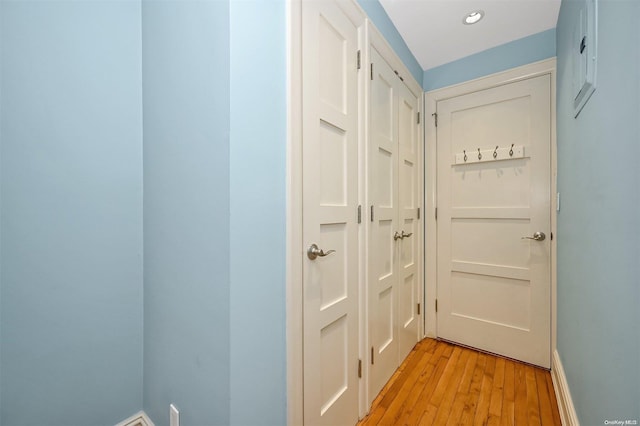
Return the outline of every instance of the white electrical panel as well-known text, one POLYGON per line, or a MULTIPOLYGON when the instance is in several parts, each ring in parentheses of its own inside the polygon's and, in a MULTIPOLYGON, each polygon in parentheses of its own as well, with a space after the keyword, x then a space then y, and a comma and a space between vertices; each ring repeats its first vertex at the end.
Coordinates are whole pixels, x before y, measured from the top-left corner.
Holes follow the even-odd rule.
POLYGON ((597 50, 597 0, 582 0, 579 12, 575 17, 572 52, 574 111, 574 115, 576 118, 594 91, 596 86, 597 50))
POLYGON ((169 412, 170 416, 170 420, 169 422, 170 426, 179 426, 180 422, 179 415, 179 410, 172 404, 170 404, 170 408, 169 412))

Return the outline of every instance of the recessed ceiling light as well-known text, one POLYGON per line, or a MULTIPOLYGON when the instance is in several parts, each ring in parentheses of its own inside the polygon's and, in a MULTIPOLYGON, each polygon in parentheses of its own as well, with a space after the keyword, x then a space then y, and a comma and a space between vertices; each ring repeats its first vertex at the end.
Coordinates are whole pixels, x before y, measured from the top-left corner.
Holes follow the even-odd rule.
POLYGON ((463 24, 467 25, 471 25, 476 23, 482 19, 484 15, 484 11, 480 10, 476 10, 466 15, 463 19, 463 24))

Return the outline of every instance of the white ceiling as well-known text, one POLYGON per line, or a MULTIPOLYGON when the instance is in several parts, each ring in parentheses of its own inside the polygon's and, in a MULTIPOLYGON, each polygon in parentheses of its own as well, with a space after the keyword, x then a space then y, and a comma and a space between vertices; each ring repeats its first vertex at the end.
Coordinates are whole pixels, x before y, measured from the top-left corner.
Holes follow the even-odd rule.
POLYGON ((423 69, 429 69, 496 46, 556 27, 561 0, 379 0, 423 69), (473 25, 465 25, 461 22, 466 14, 479 9, 486 13, 481 21, 473 25))

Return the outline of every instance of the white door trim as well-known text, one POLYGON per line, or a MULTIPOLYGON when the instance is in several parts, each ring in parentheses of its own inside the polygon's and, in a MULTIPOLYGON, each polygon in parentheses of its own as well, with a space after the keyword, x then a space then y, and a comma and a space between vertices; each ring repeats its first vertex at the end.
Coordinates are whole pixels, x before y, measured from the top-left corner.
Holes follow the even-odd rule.
POLYGON ((303 425, 303 303, 302 284, 303 280, 302 225, 302 148, 301 144, 302 132, 302 53, 301 49, 302 33, 302 5, 301 0, 286 1, 287 98, 287 175, 286 190, 287 195, 286 206, 287 210, 286 227, 286 344, 287 360, 286 364, 287 404, 287 425, 303 425))
POLYGON ((556 266, 557 228, 556 224, 557 198, 557 162, 556 123, 556 57, 544 60, 448 87, 427 92, 425 96, 425 212, 425 305, 425 335, 431 337, 436 337, 436 320, 435 305, 437 285, 437 231, 437 224, 435 216, 437 180, 436 130, 434 116, 438 101, 543 75, 549 74, 551 78, 551 192, 551 229, 554 237, 551 245, 551 354, 556 350, 556 266))

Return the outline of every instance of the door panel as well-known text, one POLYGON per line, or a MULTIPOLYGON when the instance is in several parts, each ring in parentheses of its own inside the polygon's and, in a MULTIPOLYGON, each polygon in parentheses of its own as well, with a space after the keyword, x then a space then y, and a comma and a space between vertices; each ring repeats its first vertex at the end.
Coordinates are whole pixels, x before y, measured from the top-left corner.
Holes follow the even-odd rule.
POLYGON ((303 50, 303 136, 303 250, 315 243, 322 250, 336 252, 312 260, 305 256, 303 265, 304 365, 304 423, 310 425, 352 425, 358 421, 358 270, 359 266, 358 237, 358 226, 355 213, 358 203, 358 89, 356 61, 358 46, 358 27, 341 8, 338 2, 302 2, 303 50))
POLYGON ((397 313, 398 294, 397 243, 392 236, 399 231, 397 210, 398 202, 398 183, 397 76, 375 49, 372 49, 373 77, 371 81, 371 129, 369 139, 370 166, 368 182, 370 195, 369 200, 373 208, 369 231, 369 339, 372 347, 370 357, 369 396, 370 402, 379 392, 398 366, 397 313))
POLYGON ((410 236, 399 239, 399 282, 402 288, 399 294, 398 320, 399 334, 399 363, 407 356, 418 340, 419 322, 417 311, 417 301, 420 293, 418 286, 420 282, 417 256, 420 246, 420 231, 417 219, 418 200, 420 199, 419 190, 419 130, 417 121, 418 107, 418 100, 405 85, 401 83, 398 90, 399 98, 398 118, 399 150, 399 217, 400 232, 410 236))
POLYGON ((438 157, 437 192, 438 219, 437 226, 438 249, 437 332, 439 337, 548 368, 550 362, 550 76, 542 76, 438 102, 437 153, 438 157), (494 161, 490 151, 507 148, 524 154, 494 161), (542 241, 521 238, 531 236, 537 231, 543 231, 548 237, 542 241), (466 164, 457 160, 463 155, 472 156, 475 162, 466 164))

